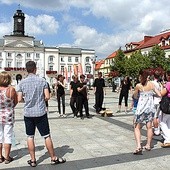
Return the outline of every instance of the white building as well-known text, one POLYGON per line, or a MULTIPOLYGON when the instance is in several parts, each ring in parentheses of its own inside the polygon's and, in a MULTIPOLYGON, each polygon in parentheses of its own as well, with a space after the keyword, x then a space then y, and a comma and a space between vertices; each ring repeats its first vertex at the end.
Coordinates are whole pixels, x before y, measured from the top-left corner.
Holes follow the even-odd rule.
POLYGON ((14 85, 22 78, 24 78, 28 75, 25 69, 25 65, 27 61, 32 60, 37 63, 37 74, 42 77, 46 77, 47 81, 51 84, 58 73, 59 74, 64 74, 69 83, 73 74, 85 74, 89 79, 93 80, 95 61, 95 51, 90 49, 73 48, 65 47, 45 47, 42 41, 34 40, 36 39, 32 36, 25 35, 24 26, 25 16, 22 10, 17 10, 13 17, 14 19, 14 23, 13 34, 9 35, 5 35, 3 39, 0 39, 0 71, 6 70, 11 73, 14 85))

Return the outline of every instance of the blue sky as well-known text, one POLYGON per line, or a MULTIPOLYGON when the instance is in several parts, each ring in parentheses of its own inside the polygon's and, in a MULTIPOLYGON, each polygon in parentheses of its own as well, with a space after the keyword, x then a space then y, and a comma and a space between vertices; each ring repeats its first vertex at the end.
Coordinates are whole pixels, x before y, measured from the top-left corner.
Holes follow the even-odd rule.
POLYGON ((33 36, 38 40, 42 40, 46 46, 70 46, 91 49, 95 49, 98 59, 105 58, 120 47, 124 48, 125 44, 142 40, 144 35, 153 35, 158 34, 162 31, 170 28, 169 15, 170 17, 170 9, 169 0, 103 0, 47 0, 49 1, 41 0, 0 0, 0 7, 1 11, 0 18, 0 38, 11 33, 13 30, 13 15, 18 8, 18 3, 26 16, 26 20, 25 31, 27 35, 33 36))

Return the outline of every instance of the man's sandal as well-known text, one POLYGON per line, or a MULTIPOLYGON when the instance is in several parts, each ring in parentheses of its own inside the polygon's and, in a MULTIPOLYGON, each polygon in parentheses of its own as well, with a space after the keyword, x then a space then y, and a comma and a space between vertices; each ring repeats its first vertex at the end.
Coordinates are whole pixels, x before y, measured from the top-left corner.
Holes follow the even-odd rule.
POLYGON ((132 153, 135 155, 143 155, 142 150, 142 148, 138 148, 132 153))
POLYGON ((5 164, 8 164, 14 160, 14 158, 10 157, 7 159, 5 159, 5 164))
POLYGON ((51 160, 51 165, 59 164, 67 162, 66 161, 66 159, 64 158, 56 158, 55 160, 51 160))
POLYGON ((28 160, 27 163, 32 167, 36 167, 37 165, 36 161, 28 160))
POLYGON ((6 159, 2 156, 0 159, 0 163, 3 163, 5 160, 6 159))

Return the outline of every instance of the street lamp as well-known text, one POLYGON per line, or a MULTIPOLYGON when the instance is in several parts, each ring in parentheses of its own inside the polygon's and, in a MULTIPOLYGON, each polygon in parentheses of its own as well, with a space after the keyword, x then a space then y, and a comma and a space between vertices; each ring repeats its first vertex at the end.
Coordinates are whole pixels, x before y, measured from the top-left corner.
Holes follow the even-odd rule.
POLYGON ((91 59, 93 66, 93 80, 95 77, 95 65, 97 57, 98 56, 92 56, 91 59))

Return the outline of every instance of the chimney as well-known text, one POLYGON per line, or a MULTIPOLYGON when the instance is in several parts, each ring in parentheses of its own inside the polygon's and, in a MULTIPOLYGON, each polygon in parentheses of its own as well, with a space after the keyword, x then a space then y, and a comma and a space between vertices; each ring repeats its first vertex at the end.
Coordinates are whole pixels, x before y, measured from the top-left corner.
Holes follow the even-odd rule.
POLYGON ((146 42, 152 38, 154 37, 150 36, 144 36, 144 44, 146 42))

